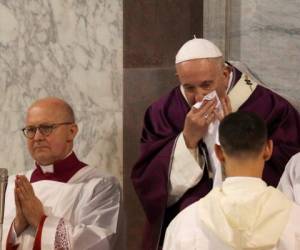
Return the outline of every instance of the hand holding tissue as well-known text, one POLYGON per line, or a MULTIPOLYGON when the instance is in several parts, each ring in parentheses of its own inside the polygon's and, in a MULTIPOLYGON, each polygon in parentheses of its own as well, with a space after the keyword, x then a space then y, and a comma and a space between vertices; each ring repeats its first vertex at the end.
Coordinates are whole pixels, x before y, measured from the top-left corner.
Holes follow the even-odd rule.
MULTIPOLYGON (((218 96, 216 91, 215 90, 204 96, 204 97, 201 102, 196 102, 193 106, 194 108, 199 109, 200 109, 204 102, 205 101, 213 101, 211 100, 216 99, 217 103, 215 108, 217 113, 222 113, 222 110, 221 103, 218 96)), ((213 130, 213 124, 217 121, 214 121, 209 125, 208 130, 208 134, 212 134, 213 130)))

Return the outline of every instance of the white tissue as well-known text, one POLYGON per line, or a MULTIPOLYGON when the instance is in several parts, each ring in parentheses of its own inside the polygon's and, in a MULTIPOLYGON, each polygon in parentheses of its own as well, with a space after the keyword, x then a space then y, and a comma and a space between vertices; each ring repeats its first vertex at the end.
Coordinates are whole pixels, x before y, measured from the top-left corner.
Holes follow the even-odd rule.
POLYGON ((205 96, 204 97, 202 100, 203 101, 197 102, 193 105, 194 108, 199 109, 202 105, 205 100, 210 101, 214 99, 215 98, 217 99, 217 103, 216 107, 217 109, 220 105, 220 101, 217 94, 215 90, 211 92, 205 96))
POLYGON ((200 108, 202 105, 202 101, 200 102, 198 102, 193 105, 194 108, 199 109, 200 109, 200 108))
MULTIPOLYGON (((205 100, 210 101, 216 98, 217 102, 216 107, 217 111, 222 111, 221 104, 221 103, 219 99, 216 91, 215 90, 204 96, 204 97, 201 102, 196 102, 193 106, 194 108, 199 109, 202 105, 205 100)), ((208 134, 212 134, 214 131, 214 127, 218 121, 214 121, 216 122, 211 123, 208 128, 208 134)))

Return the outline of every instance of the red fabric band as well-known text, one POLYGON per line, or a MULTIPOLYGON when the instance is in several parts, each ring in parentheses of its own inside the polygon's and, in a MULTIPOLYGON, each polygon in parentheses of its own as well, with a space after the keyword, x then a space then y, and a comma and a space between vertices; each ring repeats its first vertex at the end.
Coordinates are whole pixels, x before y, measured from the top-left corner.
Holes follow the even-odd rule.
POLYGON ((41 245, 42 231, 45 220, 48 217, 45 215, 43 215, 39 223, 37 230, 36 236, 34 241, 33 250, 41 250, 41 245))

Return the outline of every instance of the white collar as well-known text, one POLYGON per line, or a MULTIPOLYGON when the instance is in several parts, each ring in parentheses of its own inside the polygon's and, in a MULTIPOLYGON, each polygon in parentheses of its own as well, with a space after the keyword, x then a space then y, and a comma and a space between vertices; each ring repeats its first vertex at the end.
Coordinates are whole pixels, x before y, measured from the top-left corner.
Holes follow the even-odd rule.
MULTIPOLYGON (((53 164, 47 165, 41 165, 39 164, 40 167, 43 173, 54 173, 54 166, 53 164)), ((72 154, 73 151, 71 150, 66 156, 64 159, 65 159, 72 154)))
POLYGON ((256 177, 244 176, 237 176, 233 177, 227 177, 224 181, 222 185, 222 189, 224 193, 234 195, 232 194, 244 196, 243 195, 250 190, 255 190, 258 192, 264 191, 267 186, 265 182, 260 178, 256 177))

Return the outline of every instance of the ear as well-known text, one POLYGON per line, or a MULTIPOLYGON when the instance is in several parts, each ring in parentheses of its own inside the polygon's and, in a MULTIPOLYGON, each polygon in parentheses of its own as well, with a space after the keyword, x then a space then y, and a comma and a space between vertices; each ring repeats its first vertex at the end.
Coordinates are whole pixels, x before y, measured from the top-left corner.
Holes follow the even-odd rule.
POLYGON ((223 164, 225 161, 225 159, 223 150, 221 146, 217 144, 216 143, 214 147, 216 155, 218 159, 221 163, 221 165, 225 165, 223 164))
POLYGON ((223 75, 225 79, 228 79, 230 75, 231 69, 229 66, 224 66, 223 71, 223 75))
POLYGON ((77 124, 73 123, 75 124, 71 124, 69 129, 68 140, 69 141, 73 141, 73 140, 77 134, 78 132, 78 128, 77 124))
POLYGON ((272 155, 273 149, 273 141, 271 140, 267 140, 267 141, 264 147, 263 158, 266 161, 270 159, 272 155))
POLYGON ((176 63, 175 68, 175 72, 176 82, 179 83, 180 86, 181 84, 179 72, 179 67, 176 63))

